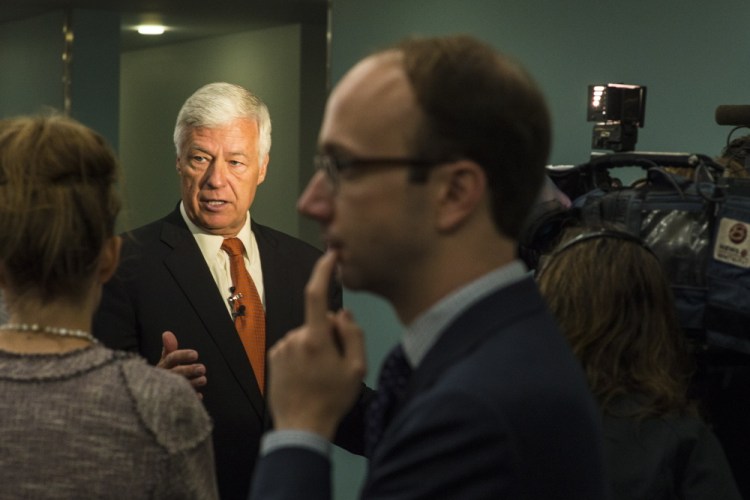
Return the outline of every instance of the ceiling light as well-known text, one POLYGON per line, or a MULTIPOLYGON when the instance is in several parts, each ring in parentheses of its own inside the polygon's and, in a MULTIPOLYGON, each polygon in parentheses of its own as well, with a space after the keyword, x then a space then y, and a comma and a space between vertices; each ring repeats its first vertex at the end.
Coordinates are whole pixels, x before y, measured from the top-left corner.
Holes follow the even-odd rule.
POLYGON ((146 35, 159 35, 163 34, 165 30, 165 26, 161 25, 144 24, 137 26, 137 30, 139 34, 146 35))

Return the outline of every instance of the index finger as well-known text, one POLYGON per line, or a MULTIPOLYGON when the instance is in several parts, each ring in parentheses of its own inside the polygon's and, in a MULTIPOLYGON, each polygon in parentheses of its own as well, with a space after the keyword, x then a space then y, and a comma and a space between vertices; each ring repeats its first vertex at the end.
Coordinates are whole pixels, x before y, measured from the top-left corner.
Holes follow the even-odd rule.
POLYGON ((312 327, 319 327, 329 324, 328 317, 328 293, 330 281, 336 264, 337 258, 335 252, 328 250, 316 263, 306 286, 305 293, 305 323, 312 327))

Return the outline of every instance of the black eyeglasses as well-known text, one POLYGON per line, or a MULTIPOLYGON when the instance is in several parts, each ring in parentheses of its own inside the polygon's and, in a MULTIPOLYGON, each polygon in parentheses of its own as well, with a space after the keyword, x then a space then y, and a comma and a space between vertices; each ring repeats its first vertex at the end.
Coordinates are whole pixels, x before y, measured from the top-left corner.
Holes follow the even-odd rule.
MULTIPOLYGON (((417 167, 422 167, 425 171, 429 168, 446 162, 446 160, 428 160, 424 159, 403 157, 399 158, 357 158, 345 159, 327 154, 319 154, 314 157, 314 165, 316 169, 324 172, 333 186, 338 187, 342 173, 356 168, 372 166, 390 166, 399 165, 417 167)), ((416 176, 412 175, 411 180, 416 181, 424 181, 426 177, 416 176)))

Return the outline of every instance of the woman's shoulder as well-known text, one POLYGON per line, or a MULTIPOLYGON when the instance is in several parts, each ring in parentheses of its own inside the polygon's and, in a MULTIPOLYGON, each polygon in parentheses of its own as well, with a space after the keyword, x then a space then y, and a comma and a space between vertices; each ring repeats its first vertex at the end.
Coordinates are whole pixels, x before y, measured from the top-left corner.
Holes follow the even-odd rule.
POLYGON ((157 441, 171 453, 179 452, 197 446, 210 437, 212 427, 211 420, 193 388, 185 378, 165 370, 147 364, 145 360, 137 356, 125 355, 121 361, 121 370, 136 410, 142 422, 154 435, 157 441))

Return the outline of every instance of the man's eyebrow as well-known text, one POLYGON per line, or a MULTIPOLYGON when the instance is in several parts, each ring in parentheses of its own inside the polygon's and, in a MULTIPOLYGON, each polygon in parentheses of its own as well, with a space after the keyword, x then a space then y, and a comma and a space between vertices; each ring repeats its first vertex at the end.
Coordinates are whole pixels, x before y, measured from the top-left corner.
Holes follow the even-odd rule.
POLYGON ((197 151, 205 153, 209 155, 213 155, 214 154, 204 148, 194 144, 192 144, 188 149, 188 151, 192 152, 197 151))
POLYGON ((318 154, 326 154, 334 156, 338 156, 347 157, 353 156, 353 153, 346 147, 336 143, 326 143, 320 145, 318 149, 318 154))
MULTIPOLYGON (((198 151, 214 157, 214 153, 205 148, 194 144, 189 147, 188 151, 193 152, 198 151)), ((227 156, 236 157, 249 157, 248 153, 241 151, 231 152, 227 153, 227 156)))

